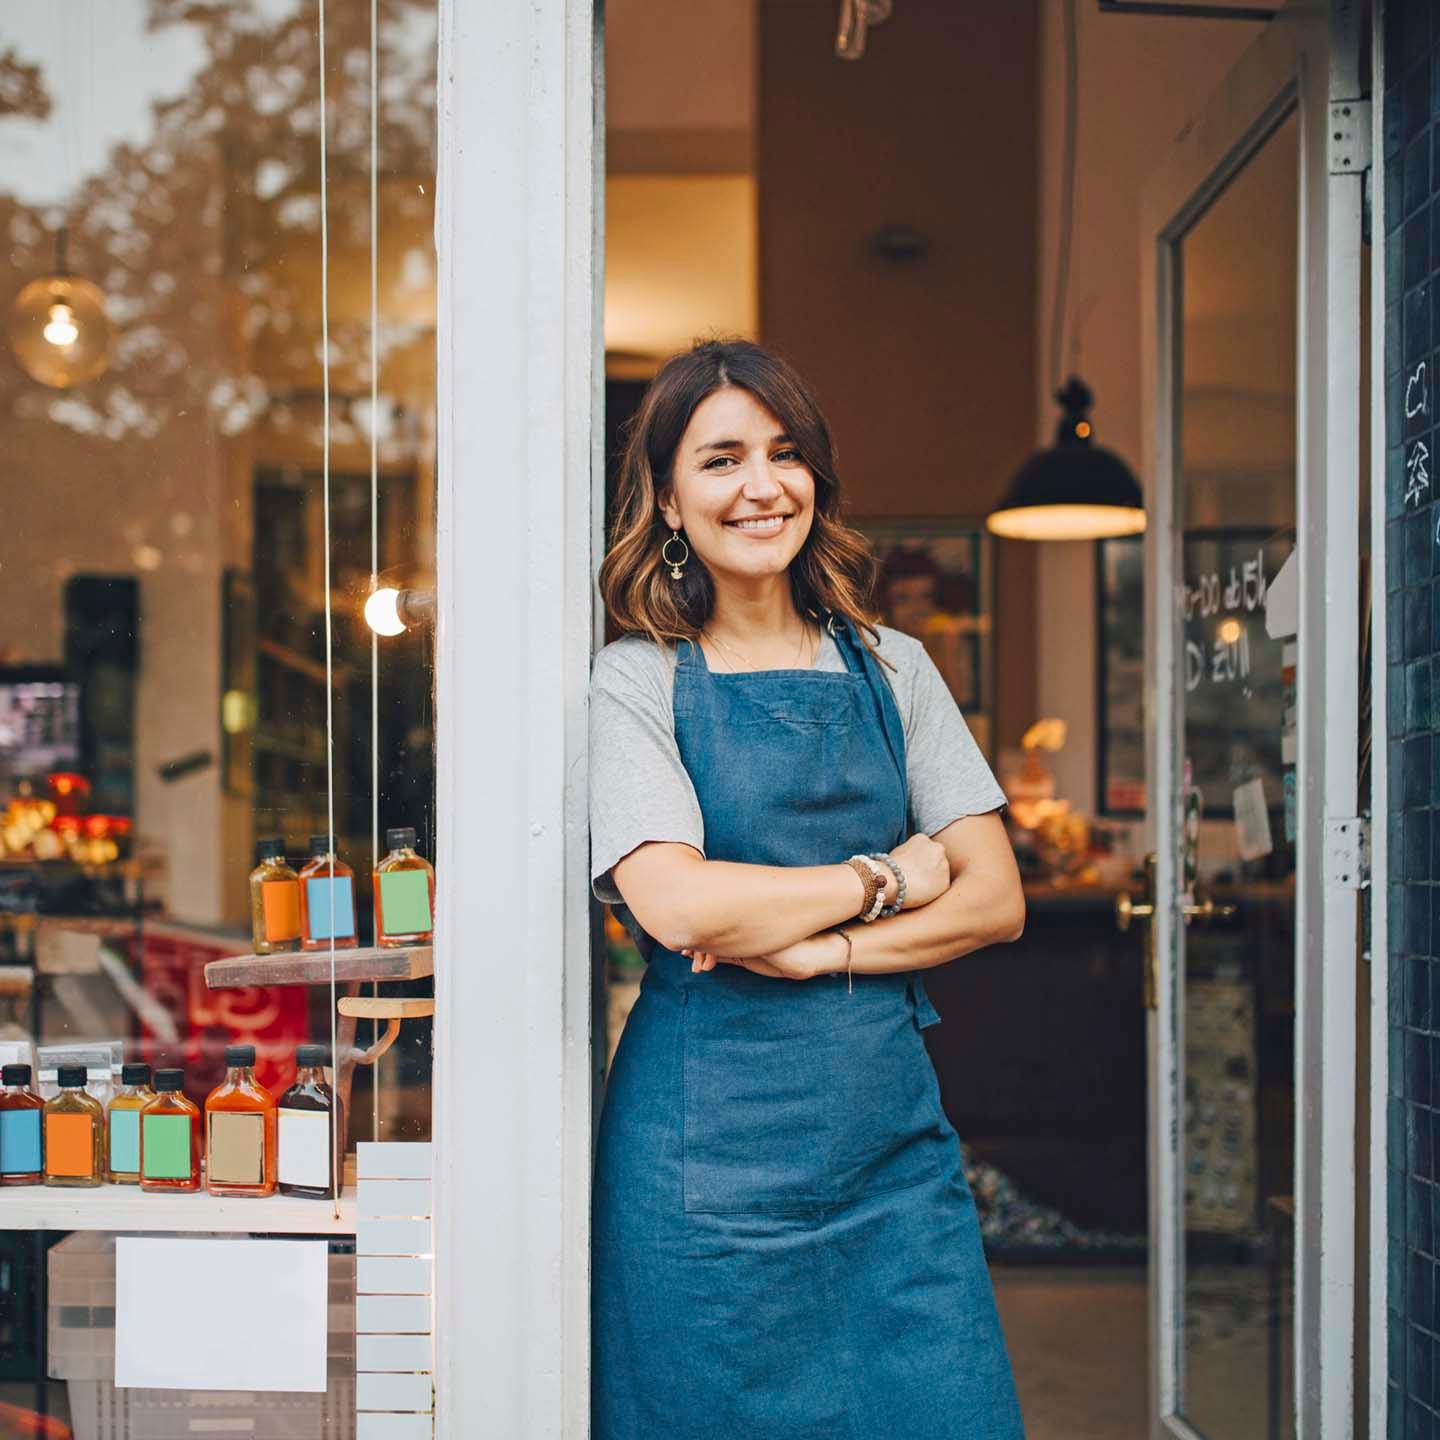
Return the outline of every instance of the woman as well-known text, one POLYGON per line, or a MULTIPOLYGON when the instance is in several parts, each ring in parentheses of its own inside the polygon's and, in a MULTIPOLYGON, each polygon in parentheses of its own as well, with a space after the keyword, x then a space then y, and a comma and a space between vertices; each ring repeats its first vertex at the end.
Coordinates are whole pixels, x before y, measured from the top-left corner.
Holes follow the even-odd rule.
POLYGON ((594 1438, 611 1440, 1013 1440, 1023 1432, 970 1194, 920 1031, 937 1020, 917 972, 1021 932, 1024 900, 999 815, 1004 799, 921 644, 866 621, 873 562, 863 539, 843 526, 829 429, 811 393, 785 363, 749 342, 709 342, 669 361, 645 395, 622 462, 613 542, 599 581, 610 619, 626 634, 596 659, 591 708, 591 825, 596 894, 625 907, 650 964, 612 1066, 598 1146, 594 1200, 594 1438))

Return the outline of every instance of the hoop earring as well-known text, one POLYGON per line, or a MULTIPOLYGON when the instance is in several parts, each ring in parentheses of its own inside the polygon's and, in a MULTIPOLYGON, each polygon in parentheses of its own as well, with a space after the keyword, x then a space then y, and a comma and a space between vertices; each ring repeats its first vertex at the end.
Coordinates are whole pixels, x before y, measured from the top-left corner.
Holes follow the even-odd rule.
POLYGON ((670 567, 670 577, 674 582, 684 578, 684 568, 690 557, 690 548, 677 529, 662 545, 661 554, 662 562, 670 567), (672 557, 667 553, 671 545, 678 542, 685 553, 677 559, 672 557))

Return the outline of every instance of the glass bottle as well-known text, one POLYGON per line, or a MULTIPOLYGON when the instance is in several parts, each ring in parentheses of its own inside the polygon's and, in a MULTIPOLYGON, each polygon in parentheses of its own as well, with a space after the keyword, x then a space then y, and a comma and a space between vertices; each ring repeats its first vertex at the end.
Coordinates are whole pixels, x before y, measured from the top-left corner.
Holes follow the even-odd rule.
POLYGON ((184 1071, 179 1068, 162 1068, 155 1073, 154 1082, 156 1093, 141 1112, 140 1185, 142 1190, 152 1193, 199 1190, 201 1145, 199 1108, 183 1093, 184 1071))
POLYGON ((140 1180, 140 1113, 155 1096, 150 1065, 141 1063, 128 1063, 122 1067, 121 1088, 109 1103, 106 1113, 106 1142, 107 1148, 106 1177, 111 1183, 138 1184, 140 1180))
POLYGON ((61 1065, 57 1070, 58 1093, 44 1104, 44 1183, 51 1187, 93 1187, 102 1184, 104 1167, 104 1111, 100 1103, 85 1092, 87 1073, 85 1065, 61 1065))
POLYGON ((317 1199, 329 1199, 343 1152, 345 1132, 344 1116, 325 1077, 324 1067, 329 1057, 325 1046, 307 1044, 296 1047, 296 1079, 279 1101, 278 1189, 282 1194, 317 1199))
POLYGON ((250 908, 255 954, 267 954, 293 950, 299 945, 301 931, 299 879, 285 858, 285 845, 282 837, 258 840, 255 851, 257 863, 249 878, 250 908))
POLYGON ((276 1185, 277 1107, 273 1095, 254 1079, 255 1047, 247 1044, 225 1047, 226 1077, 209 1095, 205 1103, 207 1135, 207 1165, 206 1188, 210 1194, 221 1196, 266 1196, 273 1193, 276 1185))
POLYGON ((375 937, 377 946, 394 947, 428 944, 433 940, 433 913, 435 882, 433 867, 415 851, 416 833, 412 826, 387 829, 386 840, 389 852, 376 867, 374 893, 375 937))
POLYGON ((301 948, 308 951, 329 950, 331 943, 331 911, 333 898, 334 944, 336 949, 356 947, 357 942, 353 868, 331 853, 328 836, 310 836, 310 858, 299 873, 301 905, 301 948))
POLYGON ((31 1087, 32 1072, 29 1064, 5 1064, 0 1073, 0 1131, 0 1186, 41 1184, 43 1177, 42 1150, 42 1113, 46 1103, 31 1087))

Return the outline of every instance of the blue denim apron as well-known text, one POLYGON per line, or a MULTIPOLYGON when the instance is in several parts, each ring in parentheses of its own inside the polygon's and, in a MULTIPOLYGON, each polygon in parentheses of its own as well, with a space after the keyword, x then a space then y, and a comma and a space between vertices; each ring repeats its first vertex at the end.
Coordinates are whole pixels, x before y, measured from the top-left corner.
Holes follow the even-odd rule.
MULTIPOLYGON (((598 1140, 593 1212, 593 1440, 1017 1440, 1023 1429, 972 1200, 920 1029, 937 1020, 918 975, 856 976, 851 994, 843 976, 795 982, 758 976, 733 965, 695 976, 688 960, 657 945, 613 1062, 598 1140)), ((908 834, 903 726, 889 686, 871 655, 847 627, 833 626, 847 671, 710 672, 698 647, 682 646, 674 681, 675 737, 702 809, 707 858, 784 867, 836 863, 856 852, 890 849, 908 834)))

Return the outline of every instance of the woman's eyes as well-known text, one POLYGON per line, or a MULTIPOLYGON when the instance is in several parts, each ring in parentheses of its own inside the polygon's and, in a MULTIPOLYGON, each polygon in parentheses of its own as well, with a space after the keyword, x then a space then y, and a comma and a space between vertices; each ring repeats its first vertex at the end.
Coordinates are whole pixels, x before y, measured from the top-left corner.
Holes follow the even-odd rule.
MULTIPOLYGON (((725 455, 718 455, 709 460, 702 468, 708 471, 717 471, 739 463, 736 457, 725 455)), ((787 447, 773 454, 772 459, 778 462, 797 463, 803 460, 797 448, 787 447)))

